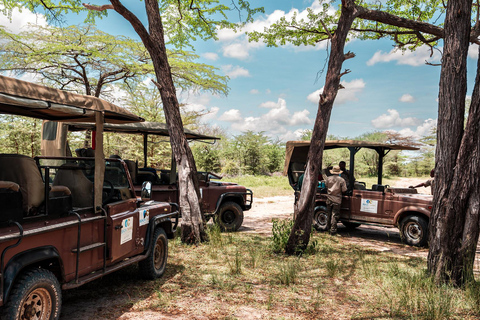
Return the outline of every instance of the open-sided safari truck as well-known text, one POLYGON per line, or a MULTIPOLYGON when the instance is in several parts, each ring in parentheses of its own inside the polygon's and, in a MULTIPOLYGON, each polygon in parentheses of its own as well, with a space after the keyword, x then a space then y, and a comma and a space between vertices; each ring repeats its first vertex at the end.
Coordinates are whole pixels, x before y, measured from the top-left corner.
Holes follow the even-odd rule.
MULTIPOLYGON (((50 157, 41 156, 34 159, 28 156, 13 154, 0 154, 0 300, 2 319, 59 319, 62 298, 61 289, 74 288, 138 261, 143 277, 152 279, 162 275, 166 267, 168 247, 167 239, 173 237, 174 225, 178 220, 178 205, 150 201, 149 186, 145 185, 142 199, 136 196, 131 178, 125 164, 115 159, 103 160, 102 129, 104 122, 122 123, 143 120, 129 112, 97 98, 75 94, 5 77, 0 76, 0 113, 26 116, 55 121, 95 121, 97 147, 94 158, 50 157)), ((43 128, 45 137, 54 137, 57 129, 56 122, 43 128)))
MULTIPOLYGON (((104 132, 131 134, 139 134, 143 136, 143 168, 139 168, 138 161, 124 159, 130 173, 137 195, 141 193, 142 185, 146 180, 152 183, 152 199, 158 201, 179 202, 179 188, 177 179, 176 164, 172 156, 170 170, 148 167, 147 148, 149 135, 169 137, 166 124, 153 122, 138 122, 136 123, 114 124, 104 124, 104 132)), ((251 209, 253 198, 252 191, 240 185, 234 183, 218 181, 221 177, 209 172, 198 172, 201 199, 200 201, 202 212, 208 220, 213 217, 222 229, 228 231, 237 231, 243 223, 244 211, 251 209)), ((94 130, 93 125, 88 123, 66 123, 64 130, 73 131, 94 130)), ((185 133, 188 140, 204 141, 209 140, 217 140, 218 138, 204 135, 185 129, 185 133)), ((92 151, 88 149, 79 149, 75 151, 78 156, 88 156, 92 151)), ((59 142, 68 154, 64 133, 59 142)))
MULTIPOLYGON (((350 179, 347 192, 343 196, 340 214, 340 220, 346 228, 355 228, 363 224, 368 224, 393 227, 398 227, 402 238, 405 243, 415 246, 423 246, 427 244, 428 236, 428 225, 432 204, 432 196, 417 194, 417 189, 405 188, 394 188, 382 184, 383 166, 383 160, 386 154, 392 150, 418 150, 418 148, 408 146, 373 142, 349 140, 325 141, 325 150, 340 148, 347 148, 350 153, 350 163, 349 172, 350 179), (377 184, 372 185, 372 189, 367 189, 365 183, 354 181, 355 163, 355 154, 362 148, 370 149, 376 151, 379 157, 378 166, 378 177, 377 184)), ((299 177, 304 172, 310 141, 289 141, 286 145, 286 156, 284 172, 288 177, 290 185, 295 189, 299 177)), ((328 221, 326 207, 326 188, 317 190, 315 200, 314 227, 320 231, 326 230, 328 221)), ((299 192, 297 189, 295 199, 298 199, 299 192)))

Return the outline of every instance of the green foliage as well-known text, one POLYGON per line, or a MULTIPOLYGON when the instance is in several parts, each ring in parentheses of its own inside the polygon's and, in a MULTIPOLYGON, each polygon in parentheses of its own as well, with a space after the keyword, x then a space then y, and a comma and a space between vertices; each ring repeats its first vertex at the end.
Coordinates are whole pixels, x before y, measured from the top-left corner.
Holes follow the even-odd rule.
POLYGON ((274 253, 284 253, 285 251, 286 245, 292 229, 294 221, 289 219, 285 220, 273 219, 272 222, 272 238, 271 248, 274 253))
POLYGON ((298 258, 294 258, 292 259, 288 259, 286 262, 282 263, 278 266, 279 272, 276 277, 280 282, 280 283, 285 285, 288 286, 297 282, 300 265, 299 260, 298 258))
POLYGON ((7 115, 2 115, 0 118, 0 152, 3 153, 22 154, 34 157, 40 154, 40 136, 41 120, 26 117, 22 117, 7 115))

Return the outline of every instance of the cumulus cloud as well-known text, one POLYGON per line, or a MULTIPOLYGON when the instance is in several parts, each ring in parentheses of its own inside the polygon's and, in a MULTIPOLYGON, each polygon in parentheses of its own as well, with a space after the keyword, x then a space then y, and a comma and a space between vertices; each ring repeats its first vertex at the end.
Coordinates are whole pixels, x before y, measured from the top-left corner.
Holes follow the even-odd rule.
POLYGON ((28 30, 30 24, 34 24, 44 26, 48 25, 44 16, 40 14, 33 13, 27 9, 23 8, 22 7, 21 12, 18 8, 14 8, 12 14, 11 19, 3 14, 0 14, 0 25, 5 26, 10 32, 17 33, 28 30))
POLYGON ((469 57, 475 60, 478 60, 478 45, 474 44, 469 45, 468 56, 469 57))
POLYGON ((432 134, 432 129, 436 127, 437 125, 437 120, 435 119, 430 119, 432 118, 425 120, 422 124, 418 126, 413 130, 409 128, 401 129, 403 130, 398 131, 399 133, 405 136, 410 136, 416 139, 419 139, 425 136, 432 134))
POLYGON ((238 109, 232 109, 223 113, 219 118, 219 120, 223 121, 232 122, 238 122, 243 120, 243 116, 242 118, 241 113, 238 109))
POLYGON ((383 114, 375 119, 371 121, 372 127, 379 129, 385 129, 395 127, 406 127, 415 126, 420 124, 420 120, 412 117, 402 118, 397 110, 393 109, 387 109, 388 114, 383 114))
POLYGON ((230 77, 232 79, 239 77, 250 77, 250 74, 248 70, 242 67, 238 66, 228 65, 223 65, 222 68, 226 75, 230 77))
POLYGON ((405 95, 402 95, 399 99, 400 102, 411 103, 412 103, 416 100, 415 99, 412 95, 408 94, 403 94, 405 95))
POLYGON ((209 52, 207 52, 202 55, 205 59, 209 60, 214 61, 218 60, 219 57, 217 53, 209 52))
POLYGON ((425 64, 425 61, 436 63, 440 62, 441 56, 437 51, 434 51, 434 55, 430 58, 431 50, 427 47, 424 46, 419 48, 415 51, 408 51, 402 52, 401 50, 393 49, 387 53, 380 50, 375 53, 371 59, 367 61, 367 66, 372 66, 378 63, 385 62, 395 62, 399 65, 421 66, 425 64))
MULTIPOLYGON (((253 22, 248 23, 236 32, 229 29, 220 29, 217 31, 217 35, 220 42, 224 44, 222 47, 222 54, 226 57, 244 60, 249 58, 251 49, 263 47, 266 45, 261 42, 249 42, 244 32, 250 32, 257 31, 262 32, 282 18, 289 20, 291 20, 295 13, 297 16, 296 20, 308 19, 308 9, 316 13, 317 13, 323 10, 322 6, 319 1, 315 0, 310 7, 302 11, 295 8, 293 8, 288 12, 281 10, 276 10, 269 15, 257 17, 253 22)), ((324 49, 327 45, 326 40, 314 46, 297 47, 287 43, 286 47, 293 48, 297 51, 324 49)), ((335 10, 331 7, 332 13, 335 10)))
MULTIPOLYGON (((358 95, 362 92, 366 85, 363 79, 355 79, 349 82, 343 80, 341 83, 344 88, 339 90, 337 96, 335 100, 335 105, 339 105, 344 104, 350 101, 358 101, 358 95)), ((307 96, 307 100, 308 100, 316 104, 319 102, 319 95, 323 92, 324 86, 322 88, 312 93, 307 96)))
POLYGON ((231 129, 239 131, 246 131, 250 130, 255 131, 264 131, 273 136, 277 136, 281 137, 285 135, 292 137, 292 131, 287 127, 312 124, 312 120, 309 118, 310 112, 305 109, 301 111, 291 112, 287 107, 286 101, 280 97, 277 102, 271 102, 271 101, 261 104, 268 107, 269 111, 261 116, 255 117, 252 116, 244 118, 238 109, 232 109, 222 114, 218 119, 223 121, 227 121, 231 123, 231 129))
POLYGON ((251 89, 253 90, 250 90, 250 94, 259 94, 260 93, 259 90, 255 89, 251 89))

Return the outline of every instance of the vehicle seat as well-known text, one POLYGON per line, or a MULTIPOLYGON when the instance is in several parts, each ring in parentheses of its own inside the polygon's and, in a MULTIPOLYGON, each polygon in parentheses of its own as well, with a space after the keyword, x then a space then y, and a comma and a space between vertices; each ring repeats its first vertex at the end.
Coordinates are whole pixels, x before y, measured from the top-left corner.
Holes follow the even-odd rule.
POLYGON ((19 185, 22 198, 22 206, 23 212, 27 215, 36 215, 44 201, 45 191, 45 185, 39 169, 33 158, 27 156, 15 154, 0 154, 0 181, 8 181, 13 182, 19 185))
POLYGON ((354 189, 357 190, 366 190, 366 184, 364 182, 360 182, 356 181, 354 183, 354 189))
POLYGON ((94 150, 91 148, 78 148, 80 149, 76 149, 75 152, 78 158, 79 157, 90 157, 94 158, 95 156, 95 150, 94 150))
POLYGON ((134 184, 136 184, 137 178, 138 166, 137 162, 136 162, 132 160, 124 160, 124 161, 126 164, 130 173, 131 178, 134 184))
POLYGON ((383 192, 385 191, 385 185, 375 184, 373 184, 372 187, 372 191, 376 191, 383 192))
POLYGON ((53 181, 53 186, 61 185, 66 186, 70 189, 72 197, 72 206, 78 208, 93 207, 93 197, 94 183, 87 178, 82 171, 82 169, 79 165, 70 163, 66 163, 61 166, 58 170, 53 181))

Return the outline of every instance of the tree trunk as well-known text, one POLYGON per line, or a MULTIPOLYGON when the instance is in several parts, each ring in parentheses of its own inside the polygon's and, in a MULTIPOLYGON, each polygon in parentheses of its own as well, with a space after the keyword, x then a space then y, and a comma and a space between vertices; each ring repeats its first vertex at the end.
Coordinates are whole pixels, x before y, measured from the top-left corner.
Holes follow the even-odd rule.
POLYGON ((165 45, 164 32, 157 0, 145 0, 145 5, 148 21, 149 31, 147 32, 140 20, 124 7, 119 0, 111 0, 114 9, 131 23, 135 30, 142 40, 151 57, 157 80, 156 85, 160 91, 173 154, 179 171, 179 204, 182 211, 181 236, 183 242, 196 243, 207 239, 203 223, 199 200, 198 178, 194 158, 185 135, 178 102, 169 64, 165 45))
POLYGON ((478 72, 472 104, 465 134, 463 128, 464 122, 465 99, 467 86, 466 73, 466 58, 469 45, 471 10, 472 0, 459 0, 457 1, 448 1, 445 22, 444 50, 440 83, 435 176, 434 195, 434 200, 430 223, 430 248, 428 258, 428 269, 437 282, 450 282, 456 285, 460 285, 473 277, 473 264, 476 245, 478 238, 478 208, 479 204, 478 191, 478 173, 479 169, 478 150, 478 110, 479 106, 478 77, 478 72))
POLYGON ((342 0, 342 12, 335 32, 331 40, 331 50, 325 84, 323 92, 320 96, 319 106, 312 134, 311 142, 309 150, 306 170, 299 199, 295 211, 295 221, 286 246, 286 253, 291 255, 300 253, 307 247, 309 242, 313 217, 313 212, 316 192, 318 183, 317 178, 321 168, 322 162, 322 157, 331 113, 336 96, 339 88, 342 64, 347 59, 355 56, 351 53, 344 54, 344 47, 349 30, 354 20, 360 12, 356 8, 353 0, 342 0))

